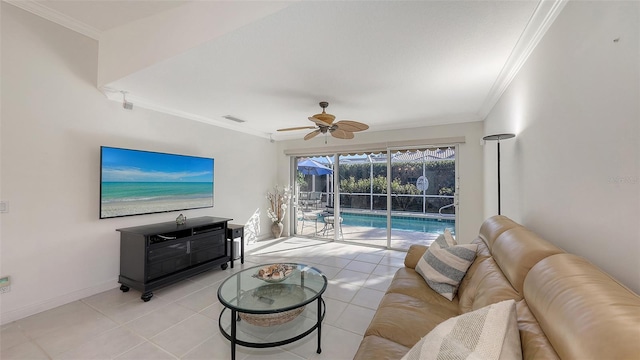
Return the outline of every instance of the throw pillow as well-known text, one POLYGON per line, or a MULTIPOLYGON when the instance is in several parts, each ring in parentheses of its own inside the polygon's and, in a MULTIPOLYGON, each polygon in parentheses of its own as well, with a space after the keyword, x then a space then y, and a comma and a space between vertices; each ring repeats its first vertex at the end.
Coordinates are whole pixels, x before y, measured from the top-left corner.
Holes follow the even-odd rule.
POLYGON ((449 246, 457 245, 457 243, 455 239, 448 228, 446 229, 445 229, 443 234, 445 238, 447 243, 450 244, 449 246))
MULTIPOLYGON (((436 246, 434 247, 444 248, 457 245, 456 241, 455 240, 452 236, 446 236, 446 229, 445 232, 437 237, 429 246, 431 247, 436 246)), ((450 233, 449 231, 449 235, 451 235, 450 233)))
POLYGON ((440 324, 420 340, 401 360, 455 359, 522 359, 522 353, 516 314, 516 305, 514 300, 506 300, 447 320, 440 324))
POLYGON ((425 280, 429 287, 444 297, 451 301, 457 292, 459 285, 476 256, 477 244, 470 244, 447 246, 446 240, 438 242, 438 238, 427 250, 417 264, 415 269, 425 280))

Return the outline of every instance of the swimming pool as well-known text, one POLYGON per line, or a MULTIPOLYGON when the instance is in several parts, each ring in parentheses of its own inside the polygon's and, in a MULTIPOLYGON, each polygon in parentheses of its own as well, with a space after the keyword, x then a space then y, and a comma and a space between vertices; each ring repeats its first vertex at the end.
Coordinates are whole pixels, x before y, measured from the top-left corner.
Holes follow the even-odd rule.
MULTIPOLYGON (((451 232, 455 235, 455 220, 442 219, 422 218, 402 216, 392 216, 391 226, 393 230, 403 230, 430 233, 443 233, 446 228, 449 228, 451 232)), ((343 225, 350 226, 370 227, 379 228, 386 228, 387 224, 387 219, 385 215, 365 214, 342 213, 343 225)))

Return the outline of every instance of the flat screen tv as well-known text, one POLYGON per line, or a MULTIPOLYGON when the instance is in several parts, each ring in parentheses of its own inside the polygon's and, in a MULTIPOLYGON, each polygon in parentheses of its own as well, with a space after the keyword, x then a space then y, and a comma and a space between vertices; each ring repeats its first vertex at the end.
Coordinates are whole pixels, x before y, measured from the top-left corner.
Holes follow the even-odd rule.
POLYGON ((208 158, 101 146, 101 155, 100 219, 108 218, 164 212, 213 207, 214 191, 214 159, 208 158))

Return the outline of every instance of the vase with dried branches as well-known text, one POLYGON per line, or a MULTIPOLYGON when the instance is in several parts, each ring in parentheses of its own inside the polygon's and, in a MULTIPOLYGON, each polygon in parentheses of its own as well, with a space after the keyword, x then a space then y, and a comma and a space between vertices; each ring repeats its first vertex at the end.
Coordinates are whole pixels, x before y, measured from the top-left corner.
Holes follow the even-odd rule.
POLYGON ((282 222, 284 218, 291 194, 291 189, 287 187, 280 187, 276 185, 273 191, 269 191, 266 196, 270 203, 270 207, 267 211, 267 214, 273 223, 271 229, 275 238, 279 238, 281 235, 283 230, 283 226, 282 222))

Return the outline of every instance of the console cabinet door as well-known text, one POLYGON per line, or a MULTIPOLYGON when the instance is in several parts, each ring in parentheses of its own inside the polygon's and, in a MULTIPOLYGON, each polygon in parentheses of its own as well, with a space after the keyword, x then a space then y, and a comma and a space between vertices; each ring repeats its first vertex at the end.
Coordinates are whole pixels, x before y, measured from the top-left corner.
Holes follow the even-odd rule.
POLYGON ((147 256, 147 270, 146 279, 149 280, 155 279, 175 272, 190 266, 189 243, 183 240, 181 241, 173 241, 150 246, 147 256))
POLYGON ((193 236, 191 239, 190 252, 191 250, 191 264, 194 265, 212 260, 218 259, 226 256, 225 230, 220 231, 215 231, 193 236))

